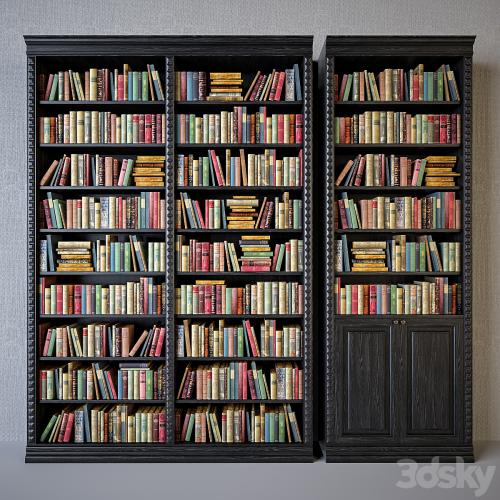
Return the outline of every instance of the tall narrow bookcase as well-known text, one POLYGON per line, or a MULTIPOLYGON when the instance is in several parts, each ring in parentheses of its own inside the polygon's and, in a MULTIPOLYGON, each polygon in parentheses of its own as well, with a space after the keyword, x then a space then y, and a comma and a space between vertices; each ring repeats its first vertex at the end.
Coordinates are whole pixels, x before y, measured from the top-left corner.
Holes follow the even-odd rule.
MULTIPOLYGON (((28 319, 27 462, 189 461, 264 462, 313 461, 312 340, 312 37, 290 36, 26 36, 28 85, 28 319), (301 268, 288 271, 288 256, 283 257, 283 271, 235 272, 227 271, 182 272, 177 250, 180 236, 209 243, 227 241, 238 245, 241 236, 269 236, 272 246, 302 239, 301 268), (287 140, 245 143, 211 144, 197 140, 182 145, 177 115, 205 115, 233 110, 244 105, 249 116, 254 113, 303 115, 301 144, 287 140), (264 196, 268 201, 297 200, 296 219, 282 229, 187 229, 178 225, 181 192, 205 206, 205 200, 253 196, 260 209, 264 196), (263 155, 269 149, 273 160, 296 156, 300 182, 275 185, 267 181, 249 185, 218 184, 214 177, 204 186, 179 184, 178 155, 207 156, 212 148, 223 164, 226 155, 263 155), (258 70, 264 74, 294 68, 293 78, 300 78, 300 93, 289 99, 273 100, 263 102, 175 100, 181 81, 176 72, 206 72, 208 85, 210 72, 240 72, 244 96, 258 70), (57 92, 46 101, 41 76, 70 70, 79 72, 81 79, 89 68, 110 68, 114 86, 120 81, 112 72, 116 67, 121 75, 124 63, 133 71, 147 72, 148 65, 155 65, 165 99, 157 99, 155 82, 144 72, 128 88, 140 99, 141 90, 155 94, 155 100, 118 100, 63 100, 57 92), (285 380, 270 380, 271 368, 284 375, 282 363, 292 370, 285 378, 297 391, 281 386, 291 398, 256 399, 248 392, 245 401, 228 379, 219 381, 232 389, 229 399, 177 398, 186 366, 194 367, 203 383, 200 367, 227 366, 229 377, 253 362, 258 381, 260 368, 271 391, 285 380), (191 308, 181 314, 178 289, 195 286, 197 280, 220 280, 233 289, 258 282, 285 282, 284 304, 270 303, 262 310, 249 302, 250 314, 241 309, 196 315, 191 308), (72 154, 111 156, 119 161, 140 156, 165 156, 164 186, 98 181, 97 161, 75 165, 75 182, 39 185, 50 164, 72 154), (127 259, 135 263, 134 243, 127 258, 125 246, 131 236, 144 243, 143 251, 157 249, 146 270, 121 272, 97 272, 95 255, 93 271, 46 271, 41 258, 42 245, 48 245, 55 262, 64 252, 64 241, 89 242, 92 249, 107 235, 123 245, 121 257, 114 253, 116 269, 124 269, 127 259), (142 141, 142 118, 133 119, 118 141, 112 136, 57 142, 66 132, 62 117, 60 130, 41 129, 40 118, 68 114, 72 111, 107 112, 94 122, 107 130, 117 114, 144 114, 146 134, 149 114, 159 127, 164 113, 164 140, 142 141), (65 201, 85 197, 136 196, 141 199, 116 216, 120 226, 103 230, 95 220, 83 223, 85 229, 74 229, 47 227, 43 201, 50 197, 51 205, 46 201, 50 215, 55 217, 53 199, 64 214, 65 201), (223 327, 244 325, 246 319, 259 343, 265 338, 272 350, 249 355, 250 328, 239 331, 240 351, 213 355, 213 330, 204 356, 181 354, 181 326, 190 334, 191 323, 213 323, 223 327), (123 330, 105 330, 107 351, 93 352, 94 356, 78 356, 75 344, 85 344, 84 353, 91 352, 83 327, 102 324, 127 326, 136 333, 130 340, 130 348, 145 330, 151 330, 149 342, 154 343, 155 327, 166 329, 162 349, 140 348, 133 357, 116 356, 123 347, 123 330), (91 288, 82 285, 105 285, 110 295, 85 316, 65 305, 77 299, 61 293, 91 293, 91 288), (125 399, 68 399, 72 392, 83 394, 94 362, 95 392, 112 393, 109 382, 99 377, 110 377, 125 399), (273 334, 291 324, 298 338, 294 357, 274 353, 273 334), (235 415, 230 433, 220 431, 223 442, 216 442, 215 433, 201 427, 215 417, 222 428, 222 407, 239 410, 239 427, 235 415), (121 285, 149 278, 134 290, 135 297, 125 306, 103 302, 121 297, 121 285), (75 416, 72 431, 62 420, 41 440, 52 417, 64 411, 75 416), (248 442, 249 431, 256 437, 255 415, 262 412, 262 442, 248 442), (184 416, 193 409, 193 429, 189 441, 179 428, 190 421, 184 416), (54 376, 61 393, 49 394, 45 377, 54 376), (103 308, 132 311, 138 314, 93 314, 103 308), (118 369, 126 370, 136 387, 124 379, 118 384, 118 369), (48 328, 61 343, 49 348, 48 328), (133 217, 143 217, 141 228, 126 223, 133 217), (292 429, 292 412, 296 419, 300 437, 292 429), (75 442, 76 419, 79 423, 79 442, 75 442), (123 405, 121 411, 108 412, 113 405, 123 405), (284 309, 294 306, 290 315, 284 309), (164 268, 158 269, 163 256, 164 268), (83 287, 61 287, 73 284, 83 287)), ((75 126, 84 137, 94 125, 81 113, 75 126)), ((73 79, 66 89, 68 96, 78 93, 73 79)), ((275 287, 259 284, 259 300, 262 290, 275 287)), ((100 72, 97 81, 98 97, 101 90, 100 72)), ((95 298, 86 294, 85 299, 89 305, 95 298)), ((72 210, 78 219, 78 204, 72 210)), ((153 167, 146 158, 144 168, 153 167)))
POLYGON ((471 237, 472 125, 472 59, 474 36, 328 36, 322 52, 319 73, 324 119, 324 243, 323 252, 326 275, 323 285, 326 307, 324 312, 325 386, 324 394, 326 458, 329 462, 360 461, 391 461, 406 457, 424 461, 433 457, 473 459, 472 436, 472 245, 471 237), (455 183, 413 182, 407 172, 418 164, 414 160, 432 156, 456 156, 455 183), (461 265, 453 268, 450 262, 438 272, 433 261, 412 263, 412 249, 422 251, 422 235, 430 235, 440 252, 453 246, 457 254, 452 258, 461 265), (453 198, 461 203, 461 212, 454 212, 455 222, 439 221, 436 216, 437 205, 422 199, 435 196, 434 201, 453 198), (444 136, 430 138, 430 116, 459 114, 457 142, 445 132, 457 133, 444 117, 444 136), (460 99, 447 98, 438 73, 444 63, 454 72, 460 99), (420 225, 416 219, 400 221, 405 211, 415 217, 423 204, 432 212, 427 218, 434 217, 433 225, 420 225), (394 138, 381 138, 386 117, 401 121, 394 138), (391 240, 397 236, 400 245, 405 240, 401 266, 391 240), (408 120, 408 127, 403 128, 406 118, 400 112, 423 117, 408 120), (373 84, 378 86, 380 100, 368 100, 374 93, 373 84), (399 204, 404 197, 417 198, 404 207, 399 204), (425 288, 432 294, 428 302, 420 295, 425 288), (406 181, 399 168, 401 156, 406 169, 406 181), (371 200, 364 209, 360 200, 371 200), (373 249, 378 243, 385 253, 373 249), (370 267, 363 259, 374 259, 370 267), (337 182, 345 167, 346 176, 337 182), (387 68, 404 70, 385 72, 387 68), (379 210, 389 208, 383 216, 379 210), (388 251, 394 252, 389 262, 388 251))

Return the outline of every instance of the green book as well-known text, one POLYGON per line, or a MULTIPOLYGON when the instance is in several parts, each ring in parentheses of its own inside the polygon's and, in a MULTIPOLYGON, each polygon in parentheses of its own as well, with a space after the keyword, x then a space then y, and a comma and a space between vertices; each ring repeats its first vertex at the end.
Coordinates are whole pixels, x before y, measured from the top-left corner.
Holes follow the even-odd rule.
POLYGON ((284 256, 285 254, 286 246, 283 242, 283 244, 281 244, 277 260, 276 267, 276 271, 281 271, 281 268, 284 256))
POLYGON ((127 165, 126 170, 124 175, 123 184, 125 186, 129 186, 130 184, 130 179, 132 171, 135 162, 132 158, 127 160, 127 165))
POLYGON ((56 330, 54 329, 52 329, 52 333, 48 349, 47 356, 53 356, 54 354, 54 349, 56 341, 56 330))
POLYGON ((146 399, 153 399, 153 373, 151 370, 147 370, 146 373, 146 399))
POLYGON ((195 142, 196 132, 196 118, 194 114, 190 114, 189 117, 189 143, 193 145, 196 141, 195 142))
POLYGON ((335 117, 335 124, 334 128, 335 136, 335 143, 338 144, 340 143, 340 119, 339 117, 335 117))
POLYGON ((344 95, 343 93, 342 99, 343 101, 347 101, 349 100, 349 96, 353 80, 353 75, 351 74, 349 74, 347 80, 346 86, 344 90, 344 95))
POLYGON ((256 252, 252 251, 250 252, 243 250, 243 257, 271 257, 273 256, 273 252, 271 251, 260 252, 256 252))
POLYGON ((428 83, 427 87, 428 91, 428 101, 433 101, 434 99, 434 73, 429 71, 427 75, 428 79, 428 83))
POLYGON ((102 285, 96 283, 95 288, 96 286, 95 301, 96 301, 95 308, 95 314, 98 315, 102 314, 102 296, 101 298, 102 290, 102 285))
POLYGON ((142 101, 149 101, 148 73, 147 71, 143 71, 142 74, 142 101))
POLYGON ((243 329, 241 326, 237 328, 237 353, 238 357, 243 357, 244 355, 244 341, 243 343, 244 335, 243 329))
POLYGON ((393 314, 397 314, 397 285, 393 284, 391 284, 390 289, 390 300, 391 298, 390 305, 390 313, 393 314))
POLYGON ((444 100, 443 95, 443 67, 440 67, 437 72, 437 99, 438 101, 442 101, 444 100))
POLYGON ((421 241, 419 245, 420 262, 419 263, 419 271, 422 272, 426 271, 426 246, 424 241, 421 241))
POLYGON ((204 186, 209 186, 210 184, 210 171, 209 158, 207 157, 203 157, 202 160, 202 180, 201 185, 204 186))
POLYGON ((301 229, 302 224, 301 224, 302 202, 301 200, 293 200, 293 229, 301 229))
POLYGON ((231 314, 232 294, 232 288, 228 287, 226 287, 226 314, 231 314))
POLYGON ((82 370, 78 370, 77 373, 77 399, 85 399, 84 394, 84 388, 83 379, 84 371, 82 370))
POLYGON ((49 96, 49 101, 51 101, 55 100, 56 92, 57 92, 58 82, 59 77, 57 73, 55 74, 54 75, 51 90, 49 96))
POLYGON ((139 99, 139 72, 135 71, 133 71, 132 73, 131 71, 132 83, 132 100, 134 101, 138 101, 139 99))
POLYGON ((410 272, 415 272, 416 270, 416 249, 415 247, 416 243, 414 242, 410 242, 406 244, 410 245, 409 246, 410 254, 410 272))
POLYGON ((131 249, 130 242, 125 242, 124 245, 124 268, 125 272, 129 272, 132 270, 131 267, 131 249))
POLYGON ((40 438, 40 442, 45 442, 46 439, 50 432, 54 426, 58 418, 58 414, 54 414, 49 421, 42 434, 40 438))
POLYGON ((281 444, 286 442, 285 416, 284 412, 280 411, 278 415, 278 427, 279 431, 278 440, 281 444))

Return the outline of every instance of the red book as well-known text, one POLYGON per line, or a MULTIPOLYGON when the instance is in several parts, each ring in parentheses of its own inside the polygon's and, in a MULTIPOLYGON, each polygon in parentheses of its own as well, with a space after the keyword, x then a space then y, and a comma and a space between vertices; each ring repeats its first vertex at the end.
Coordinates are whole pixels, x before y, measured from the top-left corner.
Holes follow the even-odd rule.
POLYGON ((242 399, 246 400, 247 398, 248 400, 248 384, 247 382, 248 378, 247 373, 248 375, 248 370, 247 363, 246 362, 242 363, 242 368, 243 369, 238 372, 241 373, 242 377, 241 376, 242 394, 242 399))
POLYGON ((58 315, 62 315, 63 313, 63 285, 61 284, 57 284, 56 287, 56 314, 58 315))
POLYGON ((74 290, 74 314, 81 314, 82 308, 82 285, 75 285, 74 290))
POLYGON ((411 100, 415 101, 418 101, 419 99, 419 77, 417 72, 414 72, 413 77, 413 99, 411 100))
POLYGON ((162 443, 166 442, 166 422, 165 413, 166 412, 162 411, 159 414, 159 425, 158 440, 161 444, 162 443))
POLYGON ((345 144, 346 142, 346 122, 345 117, 340 117, 339 121, 340 133, 340 144, 345 144))
POLYGON ((118 78, 117 98, 118 101, 123 101, 124 99, 124 75, 119 73, 118 78))
POLYGON ((241 272, 268 272, 271 270, 270 266, 262 265, 241 265, 240 268, 241 272))
POLYGON ((140 114, 138 120, 139 141, 139 143, 145 143, 145 116, 144 114, 140 114))
POLYGON ((149 351, 149 356, 154 356, 154 355, 156 351, 156 347, 158 342, 159 334, 159 329, 157 326, 154 330, 153 335, 153 337, 149 351))
POLYGON ((224 186, 225 184, 223 176, 223 173, 220 165, 219 160, 215 152, 215 150, 211 149, 210 152, 210 156, 212 160, 213 167, 216 175, 218 185, 220 186, 224 186))
POLYGON ((340 90, 337 97, 337 100, 342 100, 345 90, 348 79, 348 75, 346 74, 344 74, 342 78, 342 80, 340 90))
POLYGON ((443 115, 439 115, 439 143, 444 144, 446 144, 447 140, 447 115, 441 114, 443 115))
POLYGON ((281 95, 283 90, 285 79, 285 71, 281 71, 280 73, 279 71, 279 77, 276 89, 276 93, 274 99, 276 101, 280 101, 281 99, 281 95))
POLYGON ((152 143, 152 115, 150 114, 146 114, 144 118, 144 142, 148 144, 152 143))
POLYGON ((53 333, 53 329, 51 328, 50 327, 47 331, 47 333, 43 349, 42 354, 42 356, 47 356, 51 338, 53 333))
POLYGON ((50 229, 54 227, 52 223, 50 211, 49 202, 46 198, 42 202, 43 207, 45 216, 45 220, 47 228, 50 229))
POLYGON ((202 242, 201 245, 201 271, 210 271, 210 243, 208 242, 202 242))
POLYGON ((47 86, 45 91, 44 100, 49 100, 50 95, 53 82, 54 76, 53 74, 50 74, 48 79, 47 86))
POLYGON ((276 244, 275 247, 275 249, 273 257, 271 269, 274 271, 276 270, 277 260, 279 255, 281 244, 276 244))
POLYGON ((166 331, 165 327, 163 327, 159 328, 160 332, 158 340, 154 354, 155 357, 160 357, 161 355, 165 337, 166 333, 166 331))
POLYGON ((370 285, 365 284, 367 285, 363 285, 363 314, 367 315, 368 314, 370 309, 369 305, 370 299, 370 285))
POLYGON ((294 399, 299 399, 299 392, 300 388, 299 377, 299 371, 298 367, 294 367, 295 382, 294 395, 294 399))
POLYGON ((252 400, 256 400, 257 399, 257 395, 255 386, 255 382, 253 374, 253 372, 251 369, 247 371, 248 379, 248 383, 250 394, 252 400))
POLYGON ((64 412, 61 425, 58 436, 57 441, 58 443, 62 443, 64 439, 67 426, 69 418, 69 414, 66 412, 64 412))
POLYGON ((248 100, 250 101, 254 101, 258 90, 262 81, 265 76, 261 74, 258 78, 253 87, 252 90, 251 94, 248 100))
POLYGON ((457 114, 455 113, 451 115, 451 142, 452 144, 456 144, 458 143, 457 126, 457 114))
POLYGON ((152 191, 153 197, 153 228, 159 228, 159 208, 160 202, 159 197, 160 199, 160 193, 157 191, 153 192, 152 191))
POLYGON ((164 142, 163 137, 163 132, 162 134, 163 127, 162 114, 157 114, 156 117, 156 144, 160 144, 164 142))
POLYGON ((244 322, 243 322, 247 336, 250 346, 252 354, 252 356, 256 357, 260 355, 259 352, 258 348, 252 333, 250 322, 249 320, 244 320, 244 322))
POLYGON ((341 228, 344 229, 348 229, 348 223, 346 215, 345 207, 343 199, 339 200, 337 200, 339 211, 341 224, 341 228))
POLYGON ((352 286, 351 299, 351 313, 353 314, 357 314, 358 312, 358 288, 357 284, 352 286))
MULTIPOLYGON (((206 213, 206 223, 203 218, 201 209, 198 200, 193 200, 193 204, 196 212, 199 218, 200 224, 202 229, 208 229, 207 225, 208 219, 208 213, 206 213)), ((213 208, 214 200, 209 200, 209 207, 213 208)))
POLYGON ((295 143, 300 145, 303 141, 303 114, 296 114, 295 121, 295 143))
POLYGON ((182 101, 186 101, 187 99, 187 73, 186 71, 182 71, 181 73, 180 71, 180 100, 182 101))
POLYGON ((237 389, 238 399, 245 399, 243 396, 243 386, 247 384, 243 384, 244 379, 243 378, 243 365, 246 363, 238 363, 238 374, 237 389))
POLYGON ((199 290, 203 292, 204 299, 203 310, 203 314, 211 314, 212 310, 212 285, 201 285, 199 290))
POLYGON ((358 169, 357 170, 354 185, 357 186, 361 186, 361 184, 365 170, 366 158, 365 156, 362 156, 359 161, 358 169))
POLYGON ((283 144, 284 142, 284 115, 280 113, 279 115, 278 113, 278 144, 283 144))

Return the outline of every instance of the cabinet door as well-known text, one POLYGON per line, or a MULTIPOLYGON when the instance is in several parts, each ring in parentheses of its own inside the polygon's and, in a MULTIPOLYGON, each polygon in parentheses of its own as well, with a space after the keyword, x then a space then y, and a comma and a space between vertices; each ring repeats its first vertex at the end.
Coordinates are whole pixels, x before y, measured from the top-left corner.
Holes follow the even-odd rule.
POLYGON ((403 441, 425 444, 426 441, 435 443, 438 437, 440 443, 456 443, 462 439, 463 431, 463 359, 462 320, 453 318, 438 318, 426 319, 421 318, 402 321, 403 362, 404 384, 403 382, 404 403, 401 432, 403 441))
POLYGON ((375 444, 388 443, 395 439, 395 371, 398 336, 397 327, 392 320, 374 319, 351 320, 336 319, 334 334, 334 383, 335 393, 333 397, 335 420, 335 439, 338 444, 375 444))

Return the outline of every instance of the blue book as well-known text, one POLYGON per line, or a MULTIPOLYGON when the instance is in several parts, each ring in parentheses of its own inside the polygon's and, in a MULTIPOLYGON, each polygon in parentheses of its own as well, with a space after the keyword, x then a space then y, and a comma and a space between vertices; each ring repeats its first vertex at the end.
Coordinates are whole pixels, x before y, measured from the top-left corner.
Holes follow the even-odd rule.
POLYGON ((119 369, 117 374, 118 386, 118 391, 117 393, 118 399, 125 399, 123 396, 123 390, 122 375, 122 371, 123 370, 119 369))
POLYGON ((129 72, 128 75, 128 93, 127 98, 130 102, 131 101, 133 100, 133 73, 135 72, 129 72))
POLYGON ((110 100, 114 101, 115 99, 114 79, 114 74, 111 70, 109 73, 110 83, 110 92, 111 98, 110 100))
POLYGON ((193 72, 191 71, 187 71, 186 74, 186 90, 187 94, 186 99, 188 101, 193 101, 193 72))
POLYGON ((347 236, 344 234, 341 235, 342 243, 342 249, 343 263, 344 271, 346 272, 350 272, 351 270, 348 248, 347 236))
POLYGON ((225 206, 225 200, 221 200, 221 209, 222 221, 223 229, 227 229, 226 211, 225 206))
POLYGON ((90 425, 88 413, 88 405, 86 404, 84 405, 83 406, 83 416, 84 426, 85 436, 84 441, 87 442, 91 442, 91 438, 90 425))
POLYGON ((296 98, 297 102, 302 100, 302 96, 301 83, 299 65, 295 63, 293 67, 294 71, 294 76, 295 88, 296 98))
POLYGON ((228 355, 228 331, 226 327, 225 326, 223 335, 224 343, 224 347, 223 352, 225 357, 229 356, 228 355))
POLYGON ((389 270, 389 272, 392 268, 392 264, 390 248, 391 242, 389 239, 386 244, 386 248, 385 250, 386 252, 387 266, 389 270))
POLYGON ((81 287, 81 313, 82 315, 87 314, 86 309, 87 298, 86 295, 86 286, 83 284, 81 287))
POLYGON ((268 443, 270 442, 270 421, 269 416, 270 416, 268 412, 266 412, 265 415, 265 442, 268 443))
POLYGON ((382 287, 379 285, 377 285, 376 290, 376 298, 377 302, 376 306, 377 314, 382 314, 382 287))
POLYGON ((250 421, 250 412, 248 411, 245 412, 246 420, 246 426, 247 438, 248 442, 253 442, 254 438, 252 432, 250 421))

